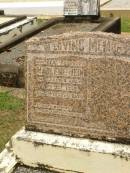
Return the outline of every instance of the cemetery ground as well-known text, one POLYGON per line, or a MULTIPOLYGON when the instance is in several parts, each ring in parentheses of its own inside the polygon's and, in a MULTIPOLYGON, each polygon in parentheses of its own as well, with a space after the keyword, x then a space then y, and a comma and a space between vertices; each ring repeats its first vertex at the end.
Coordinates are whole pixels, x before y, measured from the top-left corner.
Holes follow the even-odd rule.
POLYGON ((130 19, 128 18, 122 18, 122 22, 121 26, 122 32, 130 32, 130 19))
POLYGON ((0 87, 0 152, 1 152, 5 145, 14 133, 15 134, 25 123, 25 101, 25 93, 24 89, 20 89, 10 88, 0 87))

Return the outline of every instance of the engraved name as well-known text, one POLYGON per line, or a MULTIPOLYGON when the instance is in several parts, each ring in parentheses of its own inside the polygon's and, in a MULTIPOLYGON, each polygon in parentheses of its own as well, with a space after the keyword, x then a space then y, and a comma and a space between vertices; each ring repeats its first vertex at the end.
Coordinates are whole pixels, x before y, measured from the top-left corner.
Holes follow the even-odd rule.
POLYGON ((37 66, 36 70, 36 74, 41 76, 43 75, 47 77, 49 76, 53 76, 66 77, 71 77, 69 76, 74 77, 84 77, 84 70, 80 68, 63 67, 57 67, 41 66, 37 67, 39 66, 37 66))
POLYGON ((123 55, 125 56, 130 55, 130 53, 129 46, 126 46, 126 44, 123 43, 115 40, 110 40, 103 38, 78 38, 80 39, 63 40, 56 42, 58 41, 53 41, 50 43, 41 42, 39 43, 41 44, 37 45, 37 49, 36 51, 34 44, 35 44, 34 42, 32 47, 31 45, 28 50, 29 52, 36 53, 41 53, 39 52, 48 53, 58 54, 61 52, 68 53, 66 52, 75 54, 77 53, 82 55, 83 54, 89 54, 100 55, 104 54, 108 55, 112 55, 116 56, 116 55, 120 56, 123 55), (125 45, 125 47, 123 46, 125 45))

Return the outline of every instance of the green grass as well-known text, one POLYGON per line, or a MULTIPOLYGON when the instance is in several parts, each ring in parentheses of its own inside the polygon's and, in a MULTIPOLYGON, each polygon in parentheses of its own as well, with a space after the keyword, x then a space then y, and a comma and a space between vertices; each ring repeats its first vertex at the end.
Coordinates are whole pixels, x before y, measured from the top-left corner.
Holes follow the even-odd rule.
POLYGON ((122 18, 121 21, 122 21, 121 24, 121 28, 122 32, 130 32, 130 18, 122 18))
POLYGON ((10 110, 16 110, 22 107, 23 107, 23 101, 11 95, 10 94, 8 91, 6 92, 0 92, 0 109, 1 111, 5 110, 9 111, 10 110))
POLYGON ((24 102, 23 100, 13 96, 8 92, 7 91, 5 92, 0 92, 0 150, 1 152, 3 148, 4 150, 5 145, 11 137, 13 135, 24 125, 25 121, 25 113, 24 102))

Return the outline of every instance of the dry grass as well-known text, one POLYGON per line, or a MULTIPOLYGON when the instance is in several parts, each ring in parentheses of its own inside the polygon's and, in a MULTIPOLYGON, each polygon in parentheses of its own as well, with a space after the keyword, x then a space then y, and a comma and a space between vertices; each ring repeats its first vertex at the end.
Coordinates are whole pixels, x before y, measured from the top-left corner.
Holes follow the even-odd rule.
POLYGON ((22 93, 19 89, 5 88, 0 88, 0 152, 4 147, 5 145, 11 137, 13 135, 25 124, 25 117, 26 113, 25 108, 25 100, 23 96, 24 94, 25 96, 25 91, 22 91, 22 93))
POLYGON ((121 21, 122 21, 122 25, 120 26, 122 26, 121 30, 123 31, 121 32, 129 32, 130 34, 130 19, 128 18, 122 18, 121 21))

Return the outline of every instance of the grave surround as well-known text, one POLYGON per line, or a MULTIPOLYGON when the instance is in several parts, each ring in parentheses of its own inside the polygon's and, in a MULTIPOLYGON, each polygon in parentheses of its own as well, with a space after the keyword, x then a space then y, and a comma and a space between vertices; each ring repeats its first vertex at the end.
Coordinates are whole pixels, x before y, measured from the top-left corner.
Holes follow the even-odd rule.
MULTIPOLYGON (((44 32, 30 39, 27 43, 27 122, 26 129, 21 130, 12 137, 11 141, 7 144, 5 149, 0 156, 1 163, 0 170, 10 172, 14 167, 14 172, 44 172, 44 168, 51 170, 46 172, 70 172, 93 172, 95 173, 107 171, 115 172, 128 172, 129 168, 130 149, 128 145, 116 144, 90 139, 95 139, 129 143, 130 139, 129 119, 130 87, 130 54, 129 47, 130 39, 112 34, 79 32, 60 34, 57 31, 57 35, 50 36, 45 37, 44 32), (18 163, 21 163, 25 166, 20 166, 18 163)), ((82 18, 69 18, 69 20, 74 19, 76 23, 80 21, 78 24, 85 19, 81 16, 99 16, 98 0, 88 0, 74 1, 65 0, 65 18, 59 21, 65 23, 72 24, 66 21, 66 16, 79 16, 82 18)), ((103 26, 99 26, 94 30, 99 30, 110 32, 115 25, 110 24, 103 26)), ((57 21, 45 25, 45 29, 53 25, 55 29, 57 21)))
POLYGON ((28 41, 27 72, 27 82, 28 104, 27 108, 28 112, 28 122, 26 128, 32 130, 50 133, 55 133, 70 136, 90 138, 105 140, 125 142, 129 142, 130 138, 130 129, 129 125, 130 119, 129 117, 130 113, 129 105, 130 101, 130 97, 129 93, 130 89, 130 53, 129 49, 130 39, 115 35, 102 33, 72 33, 70 34, 66 34, 49 37, 39 37, 35 37, 28 41))

